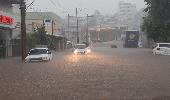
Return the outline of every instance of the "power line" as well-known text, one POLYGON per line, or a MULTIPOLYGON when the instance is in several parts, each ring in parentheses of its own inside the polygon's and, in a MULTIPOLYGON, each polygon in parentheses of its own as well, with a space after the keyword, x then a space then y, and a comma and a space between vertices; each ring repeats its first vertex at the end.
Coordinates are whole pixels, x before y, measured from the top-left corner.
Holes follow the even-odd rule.
POLYGON ((52 0, 49 1, 52 3, 56 8, 56 6, 60 6, 61 8, 61 3, 57 0, 57 2, 56 0, 57 4, 52 0))
POLYGON ((49 0, 51 3, 55 8, 63 13, 64 12, 63 8, 64 9, 61 4, 58 0, 57 1, 58 4, 56 4, 53 0, 49 0), (57 8, 57 6, 60 6, 60 8, 57 8))
POLYGON ((36 0, 34 0, 27 6, 26 11, 30 6, 31 8, 31 4, 32 6, 35 1, 36 0))
POLYGON ((58 9, 56 6, 58 6, 51 0, 49 0, 53 6, 57 8, 58 9))
POLYGON ((61 7, 62 7, 62 5, 59 0, 56 0, 58 5, 61 7))

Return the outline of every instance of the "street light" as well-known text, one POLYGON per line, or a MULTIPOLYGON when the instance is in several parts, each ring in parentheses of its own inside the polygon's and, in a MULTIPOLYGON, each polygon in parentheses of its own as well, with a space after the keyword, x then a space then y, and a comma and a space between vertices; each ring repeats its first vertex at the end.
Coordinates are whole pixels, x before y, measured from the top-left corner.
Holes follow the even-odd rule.
POLYGON ((97 39, 99 42, 100 38, 100 35, 99 34, 101 30, 101 26, 102 25, 98 26, 96 30, 98 34, 97 38, 99 39, 97 39))
POLYGON ((68 14, 68 38, 70 41, 70 18, 75 16, 70 16, 70 14, 68 14))

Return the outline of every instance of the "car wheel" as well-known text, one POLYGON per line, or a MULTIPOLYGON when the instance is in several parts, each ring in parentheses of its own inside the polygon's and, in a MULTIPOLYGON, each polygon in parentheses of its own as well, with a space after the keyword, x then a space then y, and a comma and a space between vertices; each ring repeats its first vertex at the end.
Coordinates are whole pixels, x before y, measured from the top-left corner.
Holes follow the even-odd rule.
POLYGON ((48 61, 51 61, 51 58, 49 58, 48 61))

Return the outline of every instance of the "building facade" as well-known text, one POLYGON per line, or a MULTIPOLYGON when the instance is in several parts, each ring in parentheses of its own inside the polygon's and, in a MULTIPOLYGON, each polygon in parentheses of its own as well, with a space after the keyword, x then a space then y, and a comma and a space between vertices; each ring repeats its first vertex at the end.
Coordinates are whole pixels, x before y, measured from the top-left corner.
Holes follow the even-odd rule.
POLYGON ((45 28, 46 34, 51 35, 55 36, 53 38, 53 42, 54 48, 50 48, 52 49, 60 51, 60 50, 64 50, 65 48, 66 41, 63 27, 63 19, 54 13, 52 12, 27 12, 26 15, 26 31, 29 35, 29 33, 34 33, 37 29, 38 28, 43 27, 41 26, 45 26, 45 28))
POLYGON ((126 19, 132 20, 132 19, 137 12, 136 5, 131 3, 123 2, 125 1, 120 1, 119 4, 119 18, 122 20, 128 20, 126 19))
POLYGON ((126 27, 126 29, 134 29, 135 25, 136 25, 134 21, 136 18, 135 17, 137 13, 138 12, 135 4, 130 3, 122 1, 121 2, 120 0, 119 5, 118 11, 115 15, 116 20, 120 23, 118 23, 119 26, 117 27, 126 27))
POLYGON ((90 37, 91 41, 96 42, 107 42, 117 40, 121 40, 121 34, 123 31, 124 30, 114 28, 100 27, 95 27, 97 28, 92 28, 89 30, 90 34, 90 37))
POLYGON ((47 34, 52 35, 52 30, 53 32, 53 34, 56 35, 61 34, 60 31, 60 29, 62 26, 63 21, 61 17, 57 16, 55 13, 49 12, 27 12, 26 17, 26 24, 27 28, 25 29, 27 29, 27 33, 30 33, 35 31, 37 27, 42 27, 40 26, 45 25, 45 29, 47 33, 47 34), (52 27, 53 25, 53 29, 52 27))
MULTIPOLYGON (((17 15, 14 11, 15 7, 14 9, 13 4, 14 2, 12 3, 10 0, 1 0, 0 3, 0 58, 9 56, 13 56, 14 55, 13 50, 12 40, 16 38, 17 38, 17 37, 20 33, 19 25, 20 23, 20 17, 19 12, 17 15), (17 26, 18 24, 18 28, 17 26)), ((18 6, 20 5, 15 5, 18 6)))

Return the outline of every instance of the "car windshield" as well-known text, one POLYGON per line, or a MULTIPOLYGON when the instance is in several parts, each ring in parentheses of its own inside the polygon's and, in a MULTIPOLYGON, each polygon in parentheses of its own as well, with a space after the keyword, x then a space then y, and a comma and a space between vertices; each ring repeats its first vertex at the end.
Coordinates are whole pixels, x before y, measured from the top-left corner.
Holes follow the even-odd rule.
POLYGON ((159 44, 159 47, 166 47, 170 48, 170 44, 159 44))
POLYGON ((36 55, 43 54, 47 54, 47 50, 45 49, 34 49, 30 51, 29 55, 36 55))
POLYGON ((85 49, 86 47, 86 45, 75 45, 75 49, 85 49))

